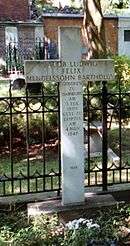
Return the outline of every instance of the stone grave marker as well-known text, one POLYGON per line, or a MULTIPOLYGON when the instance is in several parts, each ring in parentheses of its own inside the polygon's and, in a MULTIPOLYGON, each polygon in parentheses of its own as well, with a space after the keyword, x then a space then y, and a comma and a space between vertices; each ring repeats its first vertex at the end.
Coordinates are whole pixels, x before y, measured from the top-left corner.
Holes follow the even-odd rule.
POLYGON ((44 61, 38 60, 25 61, 25 77, 27 83, 40 82, 49 82, 54 81, 60 83, 60 111, 61 133, 61 154, 62 176, 62 204, 65 205, 83 203, 84 201, 84 152, 83 129, 83 90, 82 81, 97 81, 104 80, 102 81, 112 80, 114 77, 114 73, 113 64, 112 60, 81 60, 81 53, 80 30, 79 27, 59 27, 59 48, 60 60, 48 60, 44 61))

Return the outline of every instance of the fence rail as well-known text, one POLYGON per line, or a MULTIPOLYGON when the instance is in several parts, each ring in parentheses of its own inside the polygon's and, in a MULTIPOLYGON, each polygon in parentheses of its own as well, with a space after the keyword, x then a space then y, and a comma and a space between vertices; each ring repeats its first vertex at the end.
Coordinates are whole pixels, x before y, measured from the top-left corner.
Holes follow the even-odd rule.
MULTIPOLYGON (((31 85, 24 86, 23 90, 13 90, 12 83, 9 84, 1 82, 0 87, 1 94, 0 99, 0 196, 16 194, 20 194, 36 192, 46 192, 57 191, 59 195, 61 188, 61 172, 60 149, 60 120, 59 87, 57 83, 44 83, 39 85, 39 89, 35 84, 32 91, 31 85)), ((130 95, 130 91, 125 91, 124 87, 117 83, 114 88, 112 83, 100 82, 96 83, 90 82, 84 84, 84 145, 85 167, 85 187, 101 187, 104 191, 108 189, 110 185, 130 183, 130 95)))
POLYGON ((130 153, 129 149, 130 131, 130 106, 129 101, 130 95, 130 91, 124 89, 124 88, 120 83, 116 83, 115 89, 113 86, 113 82, 109 83, 105 82, 99 83, 98 81, 98 85, 92 86, 92 83, 89 83, 87 87, 86 92, 84 95, 87 101, 87 107, 85 112, 86 128, 87 143, 85 144, 86 148, 85 175, 85 181, 86 187, 98 186, 102 187, 104 191, 108 190, 110 185, 124 184, 130 182, 130 153))
POLYGON ((59 193, 61 185, 60 184, 61 175, 60 162, 60 147, 59 112, 59 89, 58 85, 54 83, 53 86, 48 88, 48 84, 44 84, 40 89, 38 93, 33 91, 33 93, 26 87, 18 96, 18 91, 12 90, 11 82, 7 89, 8 96, 0 96, 0 170, 0 195, 3 196, 15 194, 23 194, 39 192, 57 191, 59 193))
POLYGON ((49 59, 57 59, 58 57, 57 44, 53 42, 48 39, 42 39, 44 40, 38 39, 37 38, 34 42, 33 40, 21 42, 17 42, 10 40, 11 41, 7 44, 6 45, 1 43, 0 46, 0 53, 1 57, 5 62, 5 71, 9 74, 15 71, 19 71, 22 73, 24 73, 23 67, 24 63, 24 60, 30 60, 34 59, 38 60, 49 59))

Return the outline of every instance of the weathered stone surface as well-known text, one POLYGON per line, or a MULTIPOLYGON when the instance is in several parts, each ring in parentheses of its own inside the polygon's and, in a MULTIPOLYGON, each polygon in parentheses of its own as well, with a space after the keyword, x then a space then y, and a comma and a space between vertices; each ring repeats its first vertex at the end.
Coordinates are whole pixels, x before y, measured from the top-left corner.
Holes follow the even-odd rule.
MULTIPOLYGON (((63 60, 40 61, 41 60, 33 61, 25 61, 25 69, 26 81, 27 83, 32 82, 54 81, 58 82, 62 82, 64 81, 69 82, 70 80, 74 81, 78 80, 79 81, 98 81, 102 80, 106 81, 113 80, 114 78, 113 61, 110 59, 104 59, 100 60, 100 59, 81 61, 81 55, 80 53, 79 60, 74 59, 74 54, 72 55, 73 50, 72 47, 68 48, 68 53, 70 54, 70 59, 69 57, 67 61, 63 60)), ((67 51, 64 52, 66 58, 66 53, 67 51)), ((76 52, 76 57, 78 57, 76 52)), ((78 47, 80 47, 79 44, 78 47)))
MULTIPOLYGON (((69 81, 60 83, 60 93, 61 125, 61 144, 62 178, 63 182, 62 183, 62 201, 63 205, 78 203, 84 202, 84 155, 83 132, 83 92, 82 83, 76 79, 73 81, 70 77, 69 81)), ((81 58, 80 33, 80 28, 62 28, 60 34, 61 34, 60 39, 60 55, 61 61, 67 63, 68 61, 74 63, 72 62, 78 63, 81 58)))
POLYGON ((97 195, 93 193, 90 193, 86 195, 85 203, 81 205, 82 204, 75 206, 70 205, 66 206, 61 206, 61 204, 60 200, 56 199, 55 200, 50 199, 46 201, 36 203, 32 203, 28 204, 27 209, 28 213, 28 217, 30 216, 34 216, 42 214, 50 214, 57 213, 60 219, 63 223, 65 223, 76 218, 78 218, 82 217, 82 216, 90 213, 90 210, 100 208, 100 209, 106 206, 112 206, 117 204, 118 202, 114 199, 112 195, 108 194, 104 195, 97 195))
POLYGON ((76 27, 61 27, 59 30, 59 42, 60 60, 46 61, 25 61, 25 74, 27 83, 31 82, 53 81, 60 82, 60 111, 61 133, 61 152, 62 174, 62 204, 65 205, 83 203, 84 201, 84 153, 83 130, 83 90, 82 81, 90 81, 111 80, 114 78, 113 61, 111 60, 99 60, 81 61, 81 54, 80 28, 76 27))

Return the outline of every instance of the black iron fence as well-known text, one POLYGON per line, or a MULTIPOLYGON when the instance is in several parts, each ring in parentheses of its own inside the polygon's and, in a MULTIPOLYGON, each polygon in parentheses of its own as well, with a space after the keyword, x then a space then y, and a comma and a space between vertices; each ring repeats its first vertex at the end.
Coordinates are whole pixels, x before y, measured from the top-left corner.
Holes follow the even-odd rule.
POLYGON ((130 95, 130 91, 123 86, 120 82, 100 82, 102 83, 97 82, 97 84, 89 83, 85 89, 85 96, 87 104, 86 108, 86 112, 84 116, 85 122, 85 154, 86 161, 85 162, 85 183, 86 187, 97 186, 101 186, 105 190, 109 189, 109 186, 114 185, 126 183, 130 183, 130 153, 129 149, 130 125, 130 105, 129 101, 130 95))
POLYGON ((39 86, 33 87, 33 91, 29 86, 18 92, 18 90, 12 90, 12 85, 11 84, 1 84, 1 90, 4 86, 3 96, 0 97, 0 195, 25 194, 23 193, 54 191, 59 192, 61 186, 60 181, 61 177, 60 160, 60 151, 59 144, 60 146, 59 115, 59 91, 58 84, 54 83, 50 85, 44 83, 43 85, 39 84, 39 86), (5 92, 7 96, 4 96, 5 92))
MULTIPOLYGON (((59 116, 60 112, 59 103, 59 88, 57 83, 32 84, 28 85, 22 89, 17 90, 13 90, 11 83, 1 82, 0 87, 1 94, 0 99, 0 196, 16 194, 20 194, 38 192, 46 192, 55 191, 59 193, 61 189, 61 173, 60 150, 60 121, 59 116)), ((98 82, 96 83, 90 82, 84 84, 84 146, 85 168, 85 187, 102 187, 103 190, 107 190, 112 185, 130 183, 130 91, 125 89, 120 83, 110 82, 98 82)))
POLYGON ((5 62, 5 72, 9 73, 8 74, 18 71, 22 73, 24 73, 23 69, 24 61, 25 60, 30 60, 34 59, 38 60, 49 59, 54 59, 58 58, 58 53, 57 44, 53 42, 48 39, 42 39, 44 40, 38 39, 34 40, 17 42, 10 40, 11 41, 7 44, 2 46, 2 42, 0 45, 0 53, 1 57, 5 62))

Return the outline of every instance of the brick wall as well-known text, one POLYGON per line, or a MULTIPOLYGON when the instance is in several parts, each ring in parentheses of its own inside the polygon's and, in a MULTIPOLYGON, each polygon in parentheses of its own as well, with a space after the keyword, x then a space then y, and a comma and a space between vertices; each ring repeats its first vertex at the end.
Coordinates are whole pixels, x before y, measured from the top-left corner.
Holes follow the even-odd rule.
POLYGON ((0 0, 0 20, 12 20, 25 21, 29 19, 29 6, 28 2, 30 1, 27 0, 0 0))
POLYGON ((68 18, 58 18, 52 17, 54 18, 48 17, 44 17, 44 32, 47 37, 56 42, 57 42, 58 38, 58 27, 61 26, 82 26, 82 18, 74 18, 76 19, 68 18))
MULTIPOLYGON (((52 17, 54 18, 44 18, 44 32, 45 36, 56 43, 58 43, 58 27, 61 26, 77 26, 81 27, 83 22, 83 18, 79 17, 80 18, 70 18, 66 17, 62 18, 58 18, 52 17)), ((83 42, 82 36, 81 35, 82 50, 83 58, 86 54, 87 50, 83 42)))
MULTIPOLYGON (((83 19, 82 17, 76 18, 70 18, 66 17, 62 18, 56 17, 44 17, 44 32, 47 37, 56 42, 57 42, 58 38, 58 26, 81 26, 82 28, 83 19)), ((104 18, 105 30, 106 39, 107 47, 110 53, 116 54, 117 53, 118 41, 118 27, 117 29, 118 23, 118 19, 116 18, 104 18)))
POLYGON ((108 51, 110 51, 110 53, 115 54, 117 54, 118 50, 118 18, 104 18, 105 30, 105 34, 107 46, 108 51))

